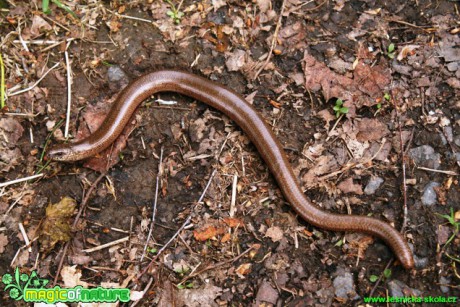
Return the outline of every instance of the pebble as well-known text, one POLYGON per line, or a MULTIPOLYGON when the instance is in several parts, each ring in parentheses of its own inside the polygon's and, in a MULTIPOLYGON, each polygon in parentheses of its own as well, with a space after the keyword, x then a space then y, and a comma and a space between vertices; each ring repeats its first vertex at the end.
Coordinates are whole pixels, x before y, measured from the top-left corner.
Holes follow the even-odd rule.
POLYGON ((369 181, 364 190, 364 192, 366 195, 370 195, 374 194, 384 181, 383 178, 372 176, 369 181))
POLYGON ((409 153, 411 157, 418 165, 434 169, 439 169, 440 165, 440 154, 436 152, 435 151, 431 146, 427 145, 423 145, 418 147, 411 149, 409 153))
POLYGON ((267 281, 264 281, 259 288, 256 297, 256 301, 260 304, 263 302, 269 303, 275 305, 278 299, 278 291, 273 288, 267 281))
POLYGON ((444 286, 450 284, 451 280, 443 276, 441 276, 439 280, 440 288, 440 289, 444 294, 448 293, 450 289, 449 288, 448 286, 444 286))
POLYGON ((109 67, 107 72, 107 76, 110 83, 109 84, 111 89, 114 90, 120 89, 125 87, 129 82, 129 78, 120 66, 115 65, 109 67))
POLYGON ((334 289, 335 287, 335 296, 340 298, 347 299, 347 300, 351 298, 355 300, 359 298, 354 288, 354 282, 352 274, 348 272, 343 272, 342 274, 334 278, 333 283, 334 289))
POLYGON ((434 187, 437 187, 441 185, 437 182, 430 182, 425 186, 424 191, 421 200, 424 205, 427 206, 431 206, 437 203, 437 195, 434 189, 434 187))
POLYGON ((390 296, 395 297, 400 297, 415 296, 419 297, 421 295, 421 291, 417 290, 418 289, 411 288, 404 283, 398 280, 392 280, 388 282, 389 292, 390 292, 390 296))

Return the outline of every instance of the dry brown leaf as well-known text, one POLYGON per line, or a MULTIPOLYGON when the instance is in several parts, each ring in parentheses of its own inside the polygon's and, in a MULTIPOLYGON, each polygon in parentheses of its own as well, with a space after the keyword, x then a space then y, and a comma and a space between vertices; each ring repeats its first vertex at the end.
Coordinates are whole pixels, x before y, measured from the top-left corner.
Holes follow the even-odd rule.
POLYGON ((281 228, 277 226, 273 226, 269 228, 268 228, 265 234, 265 236, 271 238, 273 242, 277 242, 281 240, 282 239, 284 234, 281 228))
POLYGON ((81 286, 85 288, 89 287, 87 282, 81 281, 82 274, 80 270, 76 268, 77 266, 75 265, 73 266, 63 266, 61 273, 62 280, 66 288, 72 288, 77 286, 81 286))
POLYGON ((0 254, 1 254, 5 251, 5 247, 8 243, 8 240, 7 235, 6 237, 3 233, 1 234, 0 235, 0 254))
POLYGON ((33 38, 40 36, 43 32, 49 31, 53 30, 52 29, 51 25, 48 22, 38 15, 34 15, 34 16, 32 20, 32 25, 30 29, 30 32, 33 38))
POLYGON ((232 228, 239 227, 243 226, 244 224, 242 220, 237 218, 232 218, 226 217, 228 218, 224 218, 223 220, 226 225, 232 228))
POLYGON ((356 136, 358 141, 362 142, 369 141, 375 141, 380 140, 384 137, 390 133, 386 125, 379 120, 375 118, 371 119, 367 118, 364 118, 360 121, 355 121, 355 124, 358 130, 358 132, 356 136))
POLYGON ((383 95, 383 89, 390 83, 390 72, 382 65, 370 66, 360 61, 354 71, 353 78, 340 75, 334 72, 323 63, 317 60, 312 56, 305 52, 303 62, 303 66, 305 77, 305 87, 310 90, 316 92, 321 91, 326 101, 332 98, 340 98, 345 102, 345 106, 349 107, 348 116, 354 116, 356 109, 362 106, 372 106, 378 103, 376 99, 383 95))
POLYGON ((354 183, 352 178, 350 177, 340 183, 337 187, 344 193, 356 193, 354 194, 362 195, 363 193, 362 186, 354 183))
POLYGON ((249 274, 251 272, 252 264, 250 263, 243 263, 236 269, 236 273, 243 276, 249 274))
POLYGON ((212 238, 225 233, 225 229, 222 227, 216 228, 218 227, 213 226, 209 226, 205 228, 193 231, 194 237, 197 241, 205 241, 212 238))
POLYGON ((46 254, 52 250, 57 243, 62 242, 66 242, 70 240, 72 236, 71 231, 72 231, 71 224, 71 218, 74 214, 75 209, 77 204, 75 200, 65 196, 61 201, 55 204, 49 204, 46 209, 46 215, 39 232, 40 250, 46 254))

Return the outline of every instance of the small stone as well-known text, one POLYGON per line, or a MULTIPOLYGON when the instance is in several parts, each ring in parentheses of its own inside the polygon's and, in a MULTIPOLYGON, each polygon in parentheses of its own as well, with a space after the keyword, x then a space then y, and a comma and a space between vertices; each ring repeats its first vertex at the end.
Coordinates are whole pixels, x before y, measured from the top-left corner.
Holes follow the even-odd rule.
POLYGON ((430 182, 425 186, 423 195, 422 196, 421 200, 424 205, 429 206, 436 204, 437 200, 437 195, 434 189, 436 187, 440 186, 440 184, 436 182, 430 182))
POLYGON ((445 286, 450 284, 451 280, 443 276, 441 276, 439 280, 440 287, 441 291, 445 294, 449 292, 449 290, 450 290, 448 286, 445 286))
POLYGON ((129 83, 129 79, 125 72, 124 72, 120 66, 115 65, 109 67, 107 72, 107 76, 109 81, 109 85, 112 90, 119 90, 123 88, 129 83))
POLYGON ((382 178, 372 176, 365 188, 364 191, 364 192, 366 195, 370 195, 374 194, 384 181, 382 178))
POLYGON ((354 282, 352 274, 348 272, 344 272, 344 273, 334 278, 333 283, 333 285, 335 289, 335 296, 344 299, 358 299, 359 297, 356 292, 354 288, 354 282))
POLYGON ((276 304, 278 297, 278 291, 277 291, 267 282, 265 280, 259 288, 256 297, 256 302, 260 303, 265 302, 270 303, 274 305, 276 305, 276 304))
POLYGON ((421 291, 417 290, 418 289, 411 288, 402 282, 398 280, 392 280, 388 282, 389 292, 390 292, 390 296, 395 297, 419 296, 421 295, 421 291))
POLYGON ((424 145, 411 149, 409 153, 411 158, 415 161, 418 165, 434 169, 438 169, 440 166, 440 154, 436 152, 435 151, 431 146, 427 145, 424 145))
POLYGON ((447 69, 452 72, 457 71, 457 70, 459 67, 459 66, 458 62, 451 62, 447 64, 447 69))

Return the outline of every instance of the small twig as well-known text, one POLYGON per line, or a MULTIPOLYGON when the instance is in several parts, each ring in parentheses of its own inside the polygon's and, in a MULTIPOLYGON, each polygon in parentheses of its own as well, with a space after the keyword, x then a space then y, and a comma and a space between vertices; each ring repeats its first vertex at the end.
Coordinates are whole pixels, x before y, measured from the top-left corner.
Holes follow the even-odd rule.
POLYGON ((229 215, 231 217, 233 217, 235 213, 236 209, 235 204, 236 206, 236 199, 237 183, 238 177, 236 173, 235 173, 233 177, 232 190, 232 195, 230 208, 229 215))
POLYGON ((10 181, 2 183, 0 183, 0 188, 3 187, 5 187, 14 184, 30 180, 38 178, 43 176, 45 174, 36 174, 31 176, 18 179, 17 179, 10 181))
POLYGON ((109 247, 128 241, 130 237, 128 236, 125 237, 111 242, 110 242, 96 247, 82 250, 83 252, 90 253, 92 252, 101 250, 106 248, 109 247))
MULTIPOLYGON (((139 279, 144 275, 158 258, 163 252, 175 239, 185 227, 189 225, 190 222, 192 217, 193 210, 192 208, 191 212, 186 220, 182 225, 177 231, 164 246, 160 249, 147 266, 137 277, 139 279)), ((212 180, 216 173, 216 170, 214 170, 211 175, 199 199, 196 204, 197 204, 201 203, 212 181, 212 180)))
MULTIPOLYGON (((100 181, 106 174, 107 173, 102 173, 91 185, 82 202, 80 206, 80 209, 77 214, 72 225, 72 228, 75 228, 84 209, 85 209, 92 192, 100 181)), ((68 242, 67 242, 63 249, 62 254, 55 277, 53 282, 53 286, 57 284, 57 280, 58 278, 63 265, 70 241, 68 242)))
POLYGON ((13 93, 8 93, 8 96, 14 96, 28 91, 32 89, 38 85, 46 76, 48 73, 59 65, 59 62, 58 62, 44 73, 42 77, 31 86, 27 88, 23 89, 13 93))
POLYGON ((257 79, 257 78, 262 71, 266 67, 270 60, 274 48, 276 44, 277 39, 279 30, 281 26, 285 7, 285 0, 283 0, 280 12, 280 15, 276 26, 271 45, 270 50, 266 59, 263 65, 258 70, 253 78, 253 80, 257 79))
POLYGON ((390 265, 393 263, 394 259, 392 257, 387 264, 385 268, 380 275, 374 286, 369 294, 369 297, 372 297, 375 291, 379 285, 384 275, 384 273, 388 268, 389 270, 390 265))
POLYGON ((29 246, 28 251, 31 252, 32 252, 32 248, 30 246, 30 241, 28 237, 27 233, 22 223, 18 223, 20 224, 18 226, 22 235, 26 246, 29 246))
POLYGON ((146 19, 132 16, 127 15, 123 15, 111 10, 107 9, 106 10, 120 18, 129 19, 139 21, 146 22, 152 24, 154 24, 155 23, 151 20, 146 19))
POLYGON ((439 170, 418 166, 417 169, 428 171, 439 173, 442 173, 447 175, 456 176, 460 175, 452 171, 439 170))
POLYGON ((206 271, 217 268, 223 265, 234 262, 238 260, 248 253, 254 248, 252 246, 239 255, 231 259, 217 263, 218 264, 211 265, 190 275, 186 277, 182 280, 180 281, 179 285, 194 277, 199 275, 206 271))
POLYGON ((403 141, 402 136, 402 132, 400 118, 398 109, 399 107, 396 99, 394 98, 393 91, 390 91, 390 93, 391 99, 394 105, 396 118, 398 127, 400 145, 401 161, 402 166, 403 186, 403 221, 400 232, 404 232, 405 229, 407 225, 408 206, 407 205, 407 193, 406 170, 406 165, 404 151, 403 141))
POLYGON ((103 178, 106 176, 106 172, 104 172, 92 183, 85 196, 80 206, 80 208, 76 216, 72 225, 72 228, 75 228, 77 224, 82 213, 86 207, 86 206, 93 191, 102 178, 103 178))
POLYGON ((72 82, 71 77, 72 73, 68 54, 67 49, 69 47, 70 43, 71 42, 69 42, 66 49, 64 53, 65 55, 66 66, 67 74, 67 105, 66 120, 64 136, 66 138, 68 138, 69 134, 70 117, 71 105, 71 86, 72 82))
MULTIPOLYGON (((149 281, 146 286, 145 286, 143 291, 143 295, 145 295, 152 284, 154 279, 153 278, 152 276, 149 280, 149 281)), ((134 307, 141 301, 143 297, 142 298, 138 300, 133 302, 133 303, 129 306, 134 307)))
POLYGON ((152 216, 150 228, 149 232, 140 261, 142 262, 144 258, 148 245, 150 241, 155 223, 155 219, 157 211, 157 203, 158 199, 159 185, 160 177, 162 176, 163 172, 163 157, 164 149, 162 145, 160 151, 160 156, 157 175, 156 178, 156 182, 154 200, 152 211, 152 216))
POLYGON ((332 133, 336 128, 341 119, 344 117, 344 114, 341 114, 339 118, 337 119, 332 128, 328 133, 328 135, 325 141, 327 142, 330 138, 332 133))
MULTIPOLYGON (((391 17, 389 18, 385 18, 386 21, 393 22, 409 26, 414 28, 419 29, 427 33, 431 33, 433 32, 425 29, 424 28, 424 27, 413 24, 410 23, 405 21, 399 20, 395 18, 391 18, 391 17)), ((436 27, 430 26, 424 26, 431 29, 436 29, 436 27)))

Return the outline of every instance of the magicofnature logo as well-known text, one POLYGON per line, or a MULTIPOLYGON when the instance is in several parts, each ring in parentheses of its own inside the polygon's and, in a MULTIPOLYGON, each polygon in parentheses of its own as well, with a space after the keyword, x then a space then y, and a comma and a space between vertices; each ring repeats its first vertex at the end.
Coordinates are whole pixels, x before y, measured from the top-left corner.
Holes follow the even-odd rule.
POLYGON ((49 280, 40 278, 34 270, 29 274, 19 272, 21 271, 17 267, 13 275, 8 273, 3 275, 1 280, 5 287, 4 289, 13 300, 22 300, 26 302, 39 302, 51 304, 59 302, 118 302, 126 302, 130 301, 130 290, 126 288, 106 288, 102 287, 92 288, 85 288, 78 286, 71 288, 61 288, 59 285, 52 288, 44 288, 49 284, 49 280))

